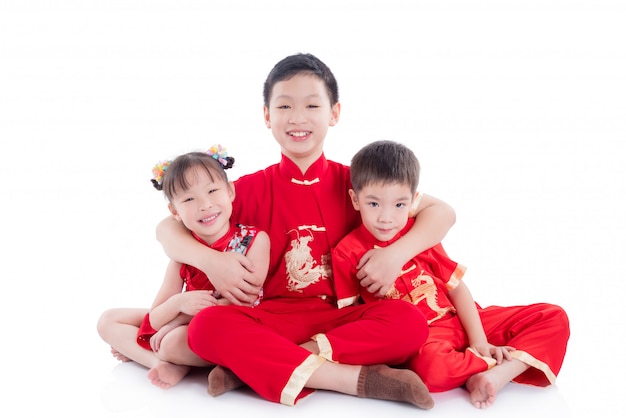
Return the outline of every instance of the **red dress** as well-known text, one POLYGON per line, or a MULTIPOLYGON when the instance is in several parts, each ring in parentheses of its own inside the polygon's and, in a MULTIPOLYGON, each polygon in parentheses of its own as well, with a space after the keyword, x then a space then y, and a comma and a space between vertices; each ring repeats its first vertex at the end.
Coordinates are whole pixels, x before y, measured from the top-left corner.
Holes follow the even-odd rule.
MULTIPOLYGON (((449 291, 457 286, 465 272, 465 267, 449 259, 441 244, 419 254, 407 263, 383 302, 361 287, 356 276, 356 265, 365 252, 376 247, 384 247, 394 242, 406 233, 413 224, 415 219, 410 219, 408 225, 389 242, 380 242, 362 225, 346 236, 333 251, 333 268, 339 306, 347 306, 358 301, 387 303, 387 299, 402 299, 415 305, 423 312, 429 323, 429 335, 419 354, 411 359, 407 366, 417 373, 432 392, 446 391, 463 385, 470 376, 495 366, 495 359, 483 357, 469 348, 466 334, 448 297, 449 291)), ((516 382, 545 386, 554 382, 562 364, 569 335, 569 325, 566 313, 559 306, 548 304, 535 304, 526 306, 477 308, 489 343, 499 346, 510 345, 517 349, 510 354, 532 367, 516 378, 516 382)))
MULTIPOLYGON (((211 245, 209 245, 193 232, 192 235, 201 243, 219 251, 230 252, 238 252, 245 254, 252 244, 259 229, 239 224, 231 224, 229 231, 221 238, 211 245)), ((184 283, 184 291, 203 290, 216 290, 204 272, 190 265, 182 264, 180 271, 180 276, 184 283)), ((157 331, 150 326, 149 313, 146 314, 138 331, 137 340, 138 344, 147 350, 151 350, 150 343, 150 339, 157 331)))
POLYGON ((423 345, 427 332, 427 323, 418 309, 404 302, 366 305, 337 309, 330 260, 330 249, 348 232, 359 224, 360 218, 350 202, 348 191, 350 184, 349 167, 330 161, 322 155, 304 175, 294 163, 284 156, 280 163, 235 181, 236 195, 232 215, 242 222, 256 225, 269 233, 271 245, 270 269, 264 288, 264 301, 255 308, 228 306, 200 311, 191 321, 188 330, 190 348, 202 359, 229 368, 254 390, 268 400, 293 406, 299 398, 313 391, 303 387, 311 374, 325 361, 363 365, 384 363, 403 364, 423 345), (312 339, 317 341, 321 355, 314 355, 298 345, 312 339), (407 322, 412 324, 415 333, 403 332, 407 322))

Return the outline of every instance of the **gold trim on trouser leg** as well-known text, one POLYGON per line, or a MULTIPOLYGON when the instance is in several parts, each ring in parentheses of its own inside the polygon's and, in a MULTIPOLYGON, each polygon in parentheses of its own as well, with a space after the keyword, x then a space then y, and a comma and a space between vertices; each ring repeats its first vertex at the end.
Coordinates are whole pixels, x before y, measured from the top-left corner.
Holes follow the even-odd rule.
POLYGON ((549 366, 545 363, 537 359, 528 353, 520 350, 516 350, 511 352, 510 353, 512 357, 519 360, 528 365, 541 371, 546 377, 550 383, 550 384, 554 384, 556 380, 556 376, 551 370, 549 366))
MULTIPOLYGON (((519 350, 515 350, 510 352, 511 357, 520 361, 531 367, 535 368, 541 371, 546 377, 551 384, 554 384, 556 380, 556 376, 551 370, 547 364, 537 359, 528 353, 524 351, 519 350)), ((490 357, 482 356, 472 348, 468 348, 468 350, 485 361, 487 364, 489 369, 496 365, 496 360, 490 357)))
POLYGON ((317 355, 311 354, 294 370, 281 394, 280 403, 294 407, 297 396, 300 394, 306 383, 315 370, 325 362, 325 359, 317 355))
POLYGON ((329 361, 334 362, 332 356, 333 352, 332 347, 328 339, 325 334, 320 333, 313 336, 311 339, 317 343, 319 351, 318 355, 324 358, 329 361))

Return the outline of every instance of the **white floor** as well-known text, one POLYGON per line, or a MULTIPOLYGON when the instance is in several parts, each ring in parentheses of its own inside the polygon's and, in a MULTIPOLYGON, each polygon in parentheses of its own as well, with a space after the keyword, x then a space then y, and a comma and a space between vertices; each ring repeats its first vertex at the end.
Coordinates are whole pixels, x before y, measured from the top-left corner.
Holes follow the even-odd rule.
POLYGON ((290 2, 101 1, 17 2, 0 0, 0 139, 1 211, 0 376, 5 386, 0 396, 1 417, 65 416, 118 417, 294 416, 311 417, 357 414, 403 416, 557 417, 626 416, 623 394, 625 322, 623 265, 626 252, 626 150, 626 105, 625 6, 620 1, 479 1, 472 6, 454 1, 317 2, 320 6, 298 11, 290 2), (205 373, 195 373, 167 392, 150 385, 141 366, 116 363, 95 330, 100 312, 114 306, 150 306, 167 262, 154 236, 154 226, 166 213, 164 200, 148 183, 152 164, 180 153, 223 142, 237 159, 232 178, 276 162, 280 153, 261 120, 261 84, 272 65, 283 56, 299 51, 312 52, 328 63, 338 77, 343 106, 341 123, 331 129, 326 143, 327 157, 346 163, 359 146, 382 137, 402 141, 413 147, 422 164, 421 190, 450 202, 457 211, 457 223, 443 242, 451 256, 468 267, 467 283, 479 303, 508 305, 544 301, 560 304, 570 315, 572 336, 557 386, 541 389, 509 384, 490 410, 474 410, 462 389, 435 395, 436 407, 428 413, 405 405, 318 392, 292 408, 267 402, 245 389, 212 399, 205 393, 205 373), (350 37, 334 31, 349 22, 350 37))

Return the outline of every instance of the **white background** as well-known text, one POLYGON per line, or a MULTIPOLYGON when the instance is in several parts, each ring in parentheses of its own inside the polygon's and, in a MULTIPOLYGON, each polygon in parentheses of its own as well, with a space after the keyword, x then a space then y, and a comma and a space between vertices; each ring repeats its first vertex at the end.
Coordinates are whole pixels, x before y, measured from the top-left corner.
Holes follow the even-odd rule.
POLYGON ((626 7, 622 1, 336 1, 318 0, 299 7, 295 1, 12 1, 0 0, 0 146, 2 267, 0 377, 5 384, 0 405, 3 416, 40 416, 45 413, 90 416, 278 416, 358 413, 445 416, 615 416, 623 413, 624 338, 623 263, 625 250, 626 36, 626 7), (96 319, 105 308, 120 306, 149 307, 159 285, 167 262, 153 231, 167 211, 163 197, 150 186, 150 171, 155 162, 220 142, 237 158, 231 179, 279 161, 279 149, 262 120, 262 83, 274 63, 295 52, 312 52, 328 64, 338 78, 342 108, 341 122, 329 131, 325 147, 327 157, 347 164, 358 147, 377 139, 393 139, 411 146, 422 163, 421 190, 446 200, 457 210, 457 222, 443 242, 453 258, 469 267, 465 280, 480 304, 510 305, 546 301, 562 305, 570 315, 572 336, 557 387, 538 389, 509 384, 491 410, 475 411, 461 389, 436 396, 436 409, 426 413, 407 406, 319 392, 292 408, 271 404, 244 390, 214 399, 205 394, 205 375, 194 375, 167 392, 150 386, 141 367, 116 363, 95 331, 96 319))

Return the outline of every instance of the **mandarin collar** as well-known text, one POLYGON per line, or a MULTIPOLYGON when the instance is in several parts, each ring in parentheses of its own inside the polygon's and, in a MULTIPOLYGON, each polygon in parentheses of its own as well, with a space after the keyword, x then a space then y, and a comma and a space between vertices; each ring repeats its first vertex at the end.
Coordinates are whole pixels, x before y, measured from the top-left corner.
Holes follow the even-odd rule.
POLYGON ((323 153, 307 170, 304 174, 303 174, 295 163, 283 154, 281 154, 281 160, 279 164, 279 170, 282 176, 288 179, 293 179, 297 182, 312 184, 320 180, 327 168, 328 162, 323 153))

